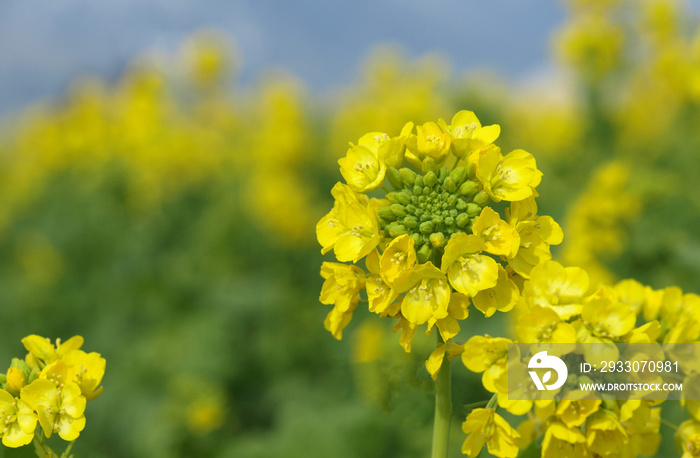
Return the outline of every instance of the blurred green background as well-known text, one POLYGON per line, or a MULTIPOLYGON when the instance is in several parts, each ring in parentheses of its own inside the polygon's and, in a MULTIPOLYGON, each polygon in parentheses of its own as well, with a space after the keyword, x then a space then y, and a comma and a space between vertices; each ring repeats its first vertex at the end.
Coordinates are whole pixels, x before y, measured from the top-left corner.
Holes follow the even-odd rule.
MULTIPOLYGON (((351 142, 370 130, 396 135, 406 121, 448 120, 460 109, 474 110, 484 124, 501 124, 503 151, 521 147, 534 154, 544 175, 539 191, 540 213, 552 215, 564 227, 565 241, 553 254, 562 263, 588 268, 596 282, 632 277, 655 288, 676 285, 695 293, 700 275, 700 105, 700 37, 696 13, 683 3, 666 0, 631 1, 568 1, 567 18, 552 38, 552 64, 558 71, 527 83, 511 82, 494 74, 452 74, 446 61, 431 55, 411 60, 393 48, 380 48, 366 59, 361 76, 329 100, 306 88, 296 77, 277 72, 248 85, 232 84, 239 69, 232 43, 223 32, 204 31, 189 38, 180 51, 164 60, 136 59, 115 83, 93 78, 79 79, 62 96, 4 116, 0 125, 0 365, 25 354, 19 339, 29 334, 65 339, 77 333, 85 337, 85 351, 99 351, 108 361, 103 394, 87 407, 87 425, 74 450, 80 457, 423 457, 429 448, 433 413, 432 382, 424 367, 434 339, 417 335, 412 354, 404 354, 388 324, 359 309, 340 343, 322 328, 327 306, 319 304, 321 254, 315 239, 315 222, 331 208, 330 187, 340 179, 336 163, 351 142)), ((489 399, 478 378, 456 361, 453 384, 456 415, 452 437, 454 456, 460 456, 462 404, 489 399)), ((473 310, 461 339, 477 333, 508 336, 511 323, 502 317, 486 320, 473 310)), ((665 438, 658 456, 673 455, 672 430, 662 429, 665 438)), ((3 452, 6 457, 33 456, 31 448, 3 452)), ((680 407, 669 405, 666 417, 678 424, 680 407)))

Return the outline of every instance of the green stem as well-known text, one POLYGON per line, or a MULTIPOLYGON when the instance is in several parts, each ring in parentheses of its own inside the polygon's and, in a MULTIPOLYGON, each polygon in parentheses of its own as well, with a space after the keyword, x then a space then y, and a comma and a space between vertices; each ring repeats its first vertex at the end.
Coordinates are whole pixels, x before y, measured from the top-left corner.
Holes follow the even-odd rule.
MULTIPOLYGON (((446 353, 435 383, 435 412, 432 449, 431 458, 447 458, 451 416, 452 418, 451 379, 451 372, 450 361, 446 353)), ((438 333, 438 343, 441 345, 442 341, 438 333)))
POLYGON ((660 422, 665 425, 671 428, 676 431, 678 430, 678 426, 674 424, 663 418, 660 418, 660 422))
POLYGON ((74 440, 72 441, 71 441, 66 449, 61 456, 61 458, 70 458, 70 453, 75 442, 75 440, 74 440))
POLYGON ((36 455, 41 458, 56 458, 57 456, 45 443, 45 439, 41 428, 37 428, 32 442, 34 446, 36 455))

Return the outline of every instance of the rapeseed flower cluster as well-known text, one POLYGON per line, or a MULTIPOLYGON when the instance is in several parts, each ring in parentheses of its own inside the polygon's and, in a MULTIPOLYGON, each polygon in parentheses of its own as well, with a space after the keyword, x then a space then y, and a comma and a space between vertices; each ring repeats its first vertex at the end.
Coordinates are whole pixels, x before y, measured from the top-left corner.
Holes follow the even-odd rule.
POLYGON ((320 297, 321 302, 334 306, 325 320, 325 328, 340 340, 364 291, 370 312, 396 320, 396 330, 402 330, 401 345, 409 352, 415 329, 426 324, 428 333, 437 327, 444 343, 428 361, 430 372, 435 378, 446 350, 453 358, 460 350, 450 341, 460 330, 459 322, 468 317, 470 302, 486 316, 511 309, 518 300, 519 290, 512 276, 528 277, 533 267, 551 258, 549 246, 562 241, 561 229, 551 217, 537 215, 536 188, 542 176, 532 155, 520 149, 504 155, 494 143, 500 133, 499 125, 483 126, 473 112, 462 111, 456 114, 449 125, 442 120, 417 126, 407 123, 399 135, 391 137, 384 132, 371 132, 361 137, 338 162, 345 181, 333 186, 334 208, 317 223, 316 231, 323 253, 333 251, 338 262, 324 262, 320 273, 325 280, 320 297), (501 214, 495 209, 500 201, 511 205, 501 214), (365 269, 355 264, 365 258, 365 269))
POLYGON ((86 425, 85 411, 87 402, 96 399, 103 391, 101 383, 107 362, 96 352, 87 353, 81 349, 84 339, 80 336, 75 336, 64 342, 57 338, 54 344, 48 339, 35 335, 30 335, 21 340, 28 353, 24 359, 14 358, 6 374, 0 374, 0 416, 4 424, 0 434, 4 446, 14 448, 26 445, 33 441, 38 454, 42 457, 58 457, 44 442, 55 433, 62 439, 71 443, 63 456, 67 456, 72 445, 86 425))

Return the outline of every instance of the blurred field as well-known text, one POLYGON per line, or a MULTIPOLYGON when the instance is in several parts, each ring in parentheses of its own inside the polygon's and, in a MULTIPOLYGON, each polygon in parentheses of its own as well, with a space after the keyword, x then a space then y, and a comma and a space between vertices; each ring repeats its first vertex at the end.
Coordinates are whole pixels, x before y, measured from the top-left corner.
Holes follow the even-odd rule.
MULTIPOLYGON (((570 6, 570 20, 553 39, 553 58, 562 72, 557 80, 517 85, 494 77, 451 75, 436 57, 407 61, 397 50, 381 49, 368 58, 363 77, 328 104, 289 75, 274 74, 250 88, 235 85, 237 62, 225 38, 211 32, 197 35, 165 63, 138 59, 115 85, 92 79, 78 81, 66 95, 3 119, 0 125, 0 363, 24 352, 19 339, 30 333, 64 338, 83 334, 86 350, 99 352, 108 360, 103 395, 87 409, 87 426, 74 449, 77 457, 308 457, 424 457, 429 446, 433 404, 430 378, 423 365, 433 342, 417 335, 412 354, 404 354, 391 330, 359 310, 339 343, 321 325, 328 308, 319 303, 321 254, 314 236, 314 224, 331 206, 330 188, 340 177, 335 163, 351 142, 369 130, 397 133, 406 121, 420 123, 467 109, 476 111, 484 124, 501 124, 503 150, 520 147, 534 154, 544 175, 539 191, 540 210, 561 222, 566 236, 554 259, 588 269, 598 281, 633 277, 656 288, 674 285, 696 293, 700 276, 700 129, 700 36, 697 19, 676 2, 652 0, 636 3, 577 1, 570 6)), ((465 404, 489 398, 478 377, 455 363, 454 399, 465 404)), ((474 313, 473 328, 461 331, 466 339, 476 331, 505 336, 510 323, 480 320, 474 313)), ((670 431, 666 431, 659 457, 674 454, 670 431)), ((456 420, 452 436, 454 457, 463 438, 456 420)), ((0 456, 33 456, 27 447, 0 456)))

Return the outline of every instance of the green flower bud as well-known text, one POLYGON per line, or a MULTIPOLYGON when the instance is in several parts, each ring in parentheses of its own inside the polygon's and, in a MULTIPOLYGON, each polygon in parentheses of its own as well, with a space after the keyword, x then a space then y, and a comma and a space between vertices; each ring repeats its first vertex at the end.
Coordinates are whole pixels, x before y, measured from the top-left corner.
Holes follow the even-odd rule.
POLYGON ((467 172, 465 168, 461 166, 460 167, 456 167, 450 174, 450 176, 454 181, 457 186, 459 186, 463 183, 467 176, 467 172))
POLYGON ((425 186, 431 188, 437 184, 437 176, 434 172, 430 171, 425 174, 424 179, 425 186))
MULTIPOLYGON (((425 221, 420 224, 419 229, 421 233, 425 234, 429 234, 433 232, 434 227, 434 223, 431 221, 425 221)), ((430 215, 423 215, 424 217, 428 217, 430 215)))
POLYGON ((448 216, 444 218, 444 221, 447 226, 453 226, 455 225, 455 221, 454 217, 450 216, 448 216))
POLYGON ((426 244, 424 244, 417 252, 417 259, 420 263, 424 263, 428 261, 432 256, 433 250, 430 245, 426 244))
POLYGON ((392 167, 388 167, 386 173, 386 175, 391 185, 394 189, 398 190, 403 189, 404 185, 401 179, 398 169, 392 167))
POLYGON ((435 161, 432 157, 425 157, 427 158, 423 159, 422 166, 422 172, 425 174, 431 171, 435 172, 437 169, 435 161))
POLYGON ((461 228, 465 228, 468 224, 470 220, 470 216, 465 213, 460 213, 455 219, 455 220, 457 227, 461 228))
POLYGON ((467 167, 467 175, 470 179, 475 177, 476 173, 476 164, 474 163, 469 163, 467 167))
POLYGON ((405 206, 407 212, 411 214, 414 214, 416 210, 416 209, 415 205, 411 204, 409 204, 405 206))
POLYGON ((403 218, 407 214, 404 206, 400 204, 392 204, 391 203, 390 208, 393 214, 398 218, 403 218))
POLYGON ((450 217, 456 218, 458 216, 459 212, 458 210, 454 209, 450 209, 449 212, 448 211, 450 217))
POLYGON ((387 221, 381 218, 378 218, 378 222, 379 228, 380 230, 384 230, 386 227, 390 222, 391 221, 387 221))
POLYGON ((463 199, 459 198, 456 203, 455 206, 455 208, 461 212, 466 210, 467 206, 467 202, 463 199))
POLYGON ((436 216, 434 216, 431 220, 435 226, 439 226, 439 225, 443 224, 444 220, 443 220, 442 216, 438 215, 436 216))
POLYGON ((446 239, 443 233, 442 232, 438 232, 436 233, 432 233, 430 236, 430 241, 431 245, 435 248, 440 248, 444 246, 446 241, 446 239))
POLYGON ((445 166, 444 166, 440 168, 438 172, 438 177, 440 181, 444 181, 449 175, 449 169, 445 166))
POLYGON ((385 232, 388 230, 390 236, 393 237, 397 237, 401 235, 406 234, 408 233, 408 229, 403 225, 396 223, 392 223, 385 228, 385 232))
POLYGON ((406 187, 412 187, 415 183, 416 179, 418 175, 412 170, 408 168, 400 168, 399 173, 402 181, 406 187))
POLYGON ((410 204, 411 202, 411 196, 408 192, 404 191, 403 191, 399 193, 399 202, 403 205, 405 206, 410 204))
POLYGON ((487 205, 489 201, 489 197, 487 193, 486 192, 482 190, 474 196, 473 201, 475 203, 482 207, 483 207, 487 205))
POLYGON ((454 179, 450 176, 445 179, 443 183, 443 187, 447 192, 452 193, 456 191, 457 187, 454 179))
POLYGON ((392 211, 389 205, 385 205, 379 209, 377 213, 380 218, 388 222, 393 221, 397 218, 396 217, 392 211))
POLYGON ((424 178, 422 175, 418 175, 415 180, 414 185, 422 187, 424 186, 424 178))
POLYGON ((460 186, 459 191, 460 194, 467 197, 472 195, 478 191, 479 186, 476 182, 467 180, 469 181, 466 181, 460 186))
POLYGON ((457 203, 457 199, 459 199, 454 195, 450 195, 447 199, 447 203, 449 207, 453 206, 457 203))
POLYGON ((390 201, 392 203, 400 203, 399 197, 399 193, 394 191, 395 192, 390 192, 386 194, 386 199, 390 201))
POLYGON ((417 227, 419 223, 418 219, 414 216, 409 216, 404 217, 403 223, 407 228, 412 229, 416 228, 417 227))
POLYGON ((417 233, 413 233, 409 236, 414 240, 415 245, 417 246, 421 243, 421 239, 422 239, 421 235, 417 233))
POLYGON ((482 208, 478 205, 474 203, 468 203, 466 207, 466 212, 470 217, 474 217, 480 214, 482 210, 482 208))
POLYGON ((420 186, 416 184, 415 186, 414 184, 413 191, 414 195, 419 196, 422 194, 423 190, 424 189, 420 186))

